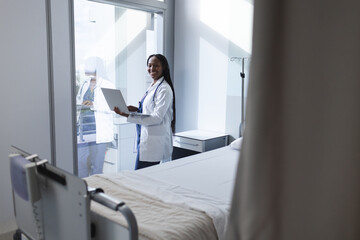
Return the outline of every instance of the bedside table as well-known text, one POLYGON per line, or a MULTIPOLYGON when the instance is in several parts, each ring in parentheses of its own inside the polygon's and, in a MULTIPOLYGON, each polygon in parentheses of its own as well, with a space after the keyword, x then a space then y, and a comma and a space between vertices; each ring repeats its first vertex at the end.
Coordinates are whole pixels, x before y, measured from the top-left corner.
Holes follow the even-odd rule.
POLYGON ((228 135, 220 133, 202 130, 190 130, 192 131, 187 131, 176 133, 173 138, 173 153, 172 158, 173 160, 184 157, 219 148, 228 145, 228 135))

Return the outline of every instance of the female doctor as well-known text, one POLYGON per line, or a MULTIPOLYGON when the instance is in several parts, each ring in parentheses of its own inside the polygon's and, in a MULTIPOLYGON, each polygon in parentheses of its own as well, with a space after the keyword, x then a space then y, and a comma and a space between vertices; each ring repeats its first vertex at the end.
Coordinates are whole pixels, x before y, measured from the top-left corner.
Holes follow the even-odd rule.
POLYGON ((153 81, 147 90, 139 103, 139 107, 129 106, 128 107, 130 114, 123 113, 115 106, 114 111, 122 116, 127 117, 127 121, 133 123, 137 123, 137 157, 135 167, 136 170, 158 164, 161 162, 166 162, 171 160, 172 150, 173 150, 172 141, 172 134, 175 129, 175 97, 174 88, 171 80, 169 67, 167 59, 162 54, 153 54, 148 57, 147 62, 147 70, 153 81), (139 112, 147 115, 132 114, 132 112, 139 112))

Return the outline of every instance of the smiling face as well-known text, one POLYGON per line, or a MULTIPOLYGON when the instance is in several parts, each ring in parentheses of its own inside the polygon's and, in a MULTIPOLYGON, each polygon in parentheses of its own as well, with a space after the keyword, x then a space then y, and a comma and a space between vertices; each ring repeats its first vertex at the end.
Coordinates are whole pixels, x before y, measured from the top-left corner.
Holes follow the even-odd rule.
POLYGON ((149 74, 154 81, 158 80, 159 78, 163 76, 163 67, 161 62, 157 57, 153 56, 148 61, 147 70, 149 74))

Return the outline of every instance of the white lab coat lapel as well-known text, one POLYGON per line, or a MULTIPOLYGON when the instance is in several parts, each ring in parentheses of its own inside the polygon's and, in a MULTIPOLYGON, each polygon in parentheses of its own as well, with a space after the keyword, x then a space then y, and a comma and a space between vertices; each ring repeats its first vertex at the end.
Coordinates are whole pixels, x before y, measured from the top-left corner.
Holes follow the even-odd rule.
POLYGON ((150 114, 154 111, 155 103, 153 100, 154 100, 154 97, 156 97, 156 93, 155 92, 157 88, 161 83, 163 81, 163 77, 159 79, 158 79, 156 83, 148 88, 147 91, 147 95, 145 99, 144 98, 143 109, 143 113, 146 114, 150 114))

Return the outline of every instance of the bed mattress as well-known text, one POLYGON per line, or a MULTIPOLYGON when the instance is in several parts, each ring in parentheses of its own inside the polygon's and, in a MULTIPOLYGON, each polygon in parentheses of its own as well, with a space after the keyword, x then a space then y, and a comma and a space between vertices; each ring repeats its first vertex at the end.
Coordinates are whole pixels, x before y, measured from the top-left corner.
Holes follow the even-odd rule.
POLYGON ((240 151, 232 148, 229 146, 220 148, 199 154, 194 155, 155 166, 155 167, 141 169, 137 171, 162 181, 184 187, 216 198, 230 204, 235 180, 240 151))
MULTIPOLYGON (((133 211, 138 221, 140 238, 145 239, 224 239, 226 224, 230 207, 232 191, 234 186, 235 175, 240 152, 229 147, 222 148, 199 154, 136 171, 125 171, 110 175, 95 175, 85 179, 89 186, 103 188, 107 194, 124 201, 133 211)), ((95 203, 90 207, 95 211, 122 225, 126 226, 125 220, 118 214, 111 213, 111 211, 95 203)))

